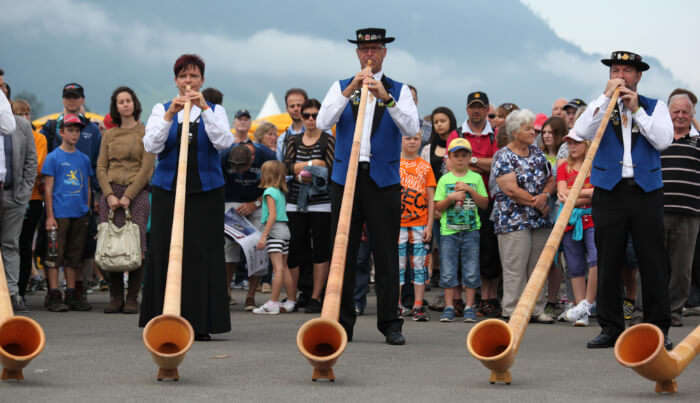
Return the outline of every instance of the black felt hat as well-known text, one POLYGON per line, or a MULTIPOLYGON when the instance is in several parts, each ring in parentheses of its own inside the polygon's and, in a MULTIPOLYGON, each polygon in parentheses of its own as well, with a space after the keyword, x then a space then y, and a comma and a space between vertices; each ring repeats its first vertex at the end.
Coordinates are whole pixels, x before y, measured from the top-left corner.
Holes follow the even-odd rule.
POLYGON ((635 67, 638 71, 647 71, 650 67, 647 63, 642 61, 642 57, 639 55, 632 52, 624 51, 613 51, 609 59, 601 59, 602 63, 607 66, 611 66, 614 64, 631 65, 635 67))
POLYGON ((392 42, 396 39, 392 37, 386 37, 386 30, 381 28, 363 28, 356 31, 355 39, 348 39, 348 42, 355 44, 368 43, 380 43, 384 44, 392 42))

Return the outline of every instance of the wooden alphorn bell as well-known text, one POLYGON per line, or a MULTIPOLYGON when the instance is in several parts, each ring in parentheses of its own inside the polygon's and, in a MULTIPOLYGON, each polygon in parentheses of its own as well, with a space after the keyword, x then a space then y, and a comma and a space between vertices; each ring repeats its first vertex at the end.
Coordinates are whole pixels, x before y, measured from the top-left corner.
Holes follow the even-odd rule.
POLYGON ((510 385, 512 378, 509 370, 513 363, 538 297, 546 280, 554 257, 556 253, 578 196, 591 169, 592 163, 615 105, 619 96, 618 88, 613 93, 602 121, 588 150, 583 163, 566 201, 514 311, 508 323, 498 319, 488 319, 480 322, 473 327, 468 334, 466 344, 468 351, 485 366, 491 370, 490 383, 502 382, 510 385))
MULTIPOLYGON (((356 183, 360 149, 362 139, 366 104, 368 95, 367 85, 363 83, 360 99, 353 140, 337 227, 321 316, 308 321, 301 326, 297 334, 297 346, 302 355, 306 357, 313 367, 312 382, 321 379, 335 380, 333 366, 345 349, 347 344, 347 335, 345 329, 338 323, 345 266, 356 183)), ((371 60, 365 68, 371 73, 371 60)))
POLYGON ((33 319, 23 316, 14 316, 1 253, 0 254, 0 362, 3 368, 0 379, 5 380, 12 379, 23 380, 23 369, 45 348, 45 335, 41 326, 33 319))
POLYGON ((629 328, 622 333, 615 344, 614 354, 618 362, 622 365, 632 369, 645 378, 656 382, 655 392, 660 393, 674 393, 679 390, 675 379, 690 363, 700 352, 700 326, 697 327, 671 351, 667 351, 664 346, 664 333, 656 326, 649 323, 642 323, 629 328))
MULTIPOLYGON (((187 100, 184 106, 182 124, 173 217, 167 276, 162 314, 151 319, 144 328, 143 339, 145 346, 151 353, 153 359, 159 368, 157 376, 157 381, 168 380, 179 381, 178 368, 186 353, 191 347, 194 341, 194 332, 190 323, 180 315, 181 304, 182 260, 183 252, 184 224, 189 136, 191 101, 187 100)), ((174 118, 177 124, 177 114, 174 118)))

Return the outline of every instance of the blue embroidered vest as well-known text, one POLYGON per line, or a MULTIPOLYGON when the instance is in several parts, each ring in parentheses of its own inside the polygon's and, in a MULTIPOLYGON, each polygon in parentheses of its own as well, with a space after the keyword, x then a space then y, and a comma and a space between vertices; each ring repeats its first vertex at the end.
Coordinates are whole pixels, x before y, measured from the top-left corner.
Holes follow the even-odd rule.
MULTIPOLYGON (((400 183, 399 169, 401 146, 401 132, 394 122, 383 103, 378 102, 375 106, 374 116, 371 133, 364 133, 363 136, 371 136, 370 177, 380 188, 400 183)), ((359 93, 353 95, 342 113, 336 126, 336 134, 335 157, 331 180, 341 185, 345 184, 357 113, 359 106, 359 93)), ((395 100, 399 99, 402 83, 394 81, 383 75, 382 82, 386 90, 392 95, 395 100)), ((352 77, 340 81, 341 92, 351 83, 352 77)))
MULTIPOLYGON (((621 122, 619 108, 616 106, 608 123, 593 163, 590 182, 595 186, 608 190, 612 190, 622 178, 623 143, 621 122)), ((646 193, 663 187, 661 168, 660 152, 655 149, 639 131, 635 124, 632 125, 632 138, 631 152, 635 181, 646 193)), ((658 100, 644 97, 639 95, 639 104, 648 115, 652 115, 658 100)))
MULTIPOLYGON (((196 146, 190 146, 190 150, 196 149, 196 155, 190 152, 188 156, 188 168, 196 162, 196 171, 188 169, 187 194, 193 191, 207 191, 224 186, 224 179, 218 153, 209 140, 201 114, 196 121, 191 123, 192 126, 196 125, 196 146), (198 172, 198 179, 190 176, 194 172, 198 172), (196 189, 191 188, 193 182, 197 183, 196 189)), ((170 127, 164 150, 158 154, 158 162, 152 180, 152 184, 167 190, 173 191, 179 156, 179 139, 178 126, 176 117, 170 127)), ((171 102, 162 105, 167 112, 171 102)), ((215 104, 207 103, 213 112, 215 104)), ((194 126, 191 131, 195 131, 194 126)))

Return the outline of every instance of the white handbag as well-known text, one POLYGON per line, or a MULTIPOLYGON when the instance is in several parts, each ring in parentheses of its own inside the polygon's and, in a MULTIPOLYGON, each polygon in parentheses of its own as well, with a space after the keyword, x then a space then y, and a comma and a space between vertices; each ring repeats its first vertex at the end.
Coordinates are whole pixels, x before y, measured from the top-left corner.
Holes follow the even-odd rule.
POLYGON ((140 227, 131 220, 130 210, 126 207, 125 212, 125 224, 121 227, 117 227, 113 221, 114 211, 110 209, 107 221, 99 224, 97 234, 97 242, 95 256, 95 261, 103 271, 110 272, 122 272, 135 270, 141 266, 142 262, 142 257, 140 241, 140 227))

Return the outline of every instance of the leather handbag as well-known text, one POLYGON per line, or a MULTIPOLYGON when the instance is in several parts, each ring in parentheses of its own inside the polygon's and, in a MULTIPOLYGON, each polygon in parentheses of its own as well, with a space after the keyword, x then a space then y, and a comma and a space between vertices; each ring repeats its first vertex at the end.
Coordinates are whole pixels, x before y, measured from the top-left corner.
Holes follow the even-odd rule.
POLYGON ((103 271, 112 272, 122 272, 135 270, 141 266, 142 262, 142 257, 140 241, 140 230, 138 225, 131 220, 130 210, 126 207, 125 212, 125 224, 121 227, 117 227, 113 222, 114 211, 110 209, 107 221, 99 224, 97 234, 97 242, 95 256, 95 261, 103 271))

